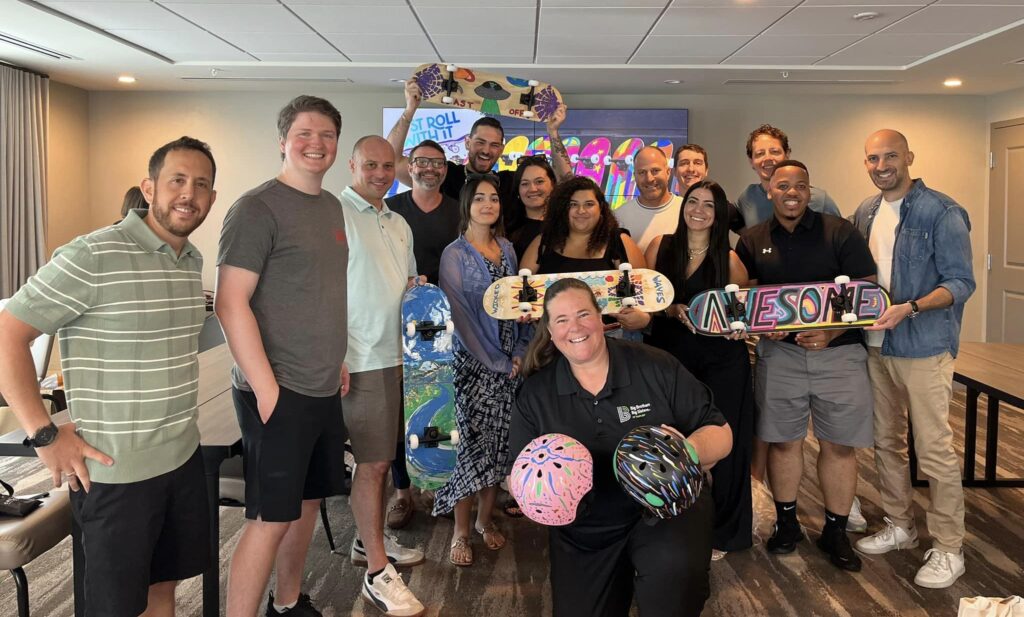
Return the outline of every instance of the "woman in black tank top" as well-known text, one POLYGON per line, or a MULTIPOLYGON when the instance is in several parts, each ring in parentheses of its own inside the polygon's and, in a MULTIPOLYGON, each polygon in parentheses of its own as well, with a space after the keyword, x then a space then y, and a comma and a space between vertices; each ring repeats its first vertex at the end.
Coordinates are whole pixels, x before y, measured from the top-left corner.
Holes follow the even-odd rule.
POLYGON ((518 159, 518 166, 514 175, 515 197, 513 203, 508 206, 511 220, 509 227, 510 231, 508 238, 512 243, 518 259, 521 261, 529 244, 541 233, 549 199, 557 184, 555 172, 543 155, 522 157, 518 159))
POLYGON ((717 183, 705 180, 694 184, 685 193, 676 232, 653 239, 647 250, 648 263, 655 263, 655 269, 669 277, 676 290, 675 303, 653 321, 651 334, 645 341, 670 352, 696 377, 711 389, 716 405, 726 418, 734 434, 733 452, 712 469, 712 489, 716 512, 713 536, 714 559, 721 558, 727 552, 749 548, 752 543, 752 511, 750 465, 753 442, 754 409, 749 355, 744 341, 695 334, 686 316, 687 305, 694 295, 709 288, 721 288, 730 283, 745 284, 748 278, 747 271, 728 243, 728 201, 724 191, 717 183))
MULTIPOLYGON (((642 253, 627 233, 621 231, 601 188, 590 178, 576 177, 558 185, 549 200, 547 216, 542 234, 532 242, 521 259, 520 267, 538 274, 613 270, 626 261, 634 268, 646 268, 646 262, 642 253)), ((606 316, 606 320, 628 331, 638 331, 650 324, 650 314, 628 307, 614 316, 606 316)))

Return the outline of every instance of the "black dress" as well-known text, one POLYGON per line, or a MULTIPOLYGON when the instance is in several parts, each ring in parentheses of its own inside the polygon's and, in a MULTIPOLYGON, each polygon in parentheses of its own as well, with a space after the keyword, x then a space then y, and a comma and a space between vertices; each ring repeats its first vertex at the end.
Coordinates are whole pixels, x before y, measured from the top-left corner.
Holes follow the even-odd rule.
MULTIPOLYGON (((714 548, 724 551, 733 551, 748 548, 752 545, 752 514, 750 472, 754 417, 754 402, 751 383, 751 367, 746 342, 694 334, 679 321, 662 315, 653 319, 652 332, 644 341, 670 352, 698 379, 711 389, 715 404, 724 415, 733 433, 733 448, 731 453, 712 468, 712 492, 715 505, 714 548)), ((659 248, 655 269, 669 277, 676 289, 675 303, 688 304, 694 295, 714 286, 711 259, 707 257, 689 278, 675 268, 674 236, 665 235, 659 248)))

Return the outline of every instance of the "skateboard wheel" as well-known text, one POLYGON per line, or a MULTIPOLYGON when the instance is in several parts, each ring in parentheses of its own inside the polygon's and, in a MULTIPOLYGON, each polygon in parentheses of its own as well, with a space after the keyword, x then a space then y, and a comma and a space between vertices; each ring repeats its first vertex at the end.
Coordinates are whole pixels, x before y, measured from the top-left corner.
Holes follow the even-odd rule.
POLYGON ((455 329, 454 324, 451 320, 447 320, 445 326, 445 332, 449 335, 453 334, 455 329))
POLYGON ((531 312, 532 308, 532 304, 528 302, 522 302, 518 305, 520 311, 525 314, 531 312))
POLYGON ((845 275, 840 275, 835 277, 834 281, 836 285, 845 285, 850 283, 851 281, 850 277, 845 275))
POLYGON ((446 66, 446 70, 451 73, 453 73, 458 69, 457 65, 453 64, 449 64, 446 66))
POLYGON ((636 301, 634 297, 624 297, 621 301, 622 307, 631 307, 636 306, 636 301))
POLYGON ((593 165, 597 165, 600 160, 600 156, 596 154, 592 155, 591 154, 590 160, 591 164, 593 165))
POLYGON ((540 85, 540 82, 536 80, 528 80, 528 85, 531 87, 535 87, 540 85))
POLYGON ((531 110, 527 110, 523 112, 523 117, 526 118, 531 118, 534 116, 534 112, 530 111, 531 110))
POLYGON ((416 331, 416 322, 411 321, 406 324, 406 335, 410 337, 414 336, 416 331))
POLYGON ((460 440, 459 433, 457 430, 452 430, 450 434, 450 442, 454 445, 458 444, 460 440))
POLYGON ((730 329, 735 332, 741 332, 746 330, 746 326, 744 322, 740 321, 731 321, 730 324, 730 329))
POLYGON ((628 271, 632 269, 632 265, 628 262, 624 262, 619 265, 618 269, 623 272, 628 271))
POLYGON ((739 291, 739 285, 735 284, 729 284, 725 286, 724 291, 727 293, 733 293, 733 294, 739 291))
POLYGON ((532 275, 532 274, 531 270, 527 269, 523 268, 525 269, 520 269, 518 273, 518 276, 523 277, 527 277, 532 275))
POLYGON ((858 318, 857 314, 851 312, 847 312, 842 314, 841 319, 843 323, 852 323, 856 322, 858 318))
POLYGON ((442 96, 442 102, 445 104, 452 104, 454 100, 452 97, 448 96, 444 96, 443 98, 442 96))
POLYGON ((419 446, 419 439, 417 435, 414 434, 409 437, 408 444, 410 449, 413 450, 417 449, 419 446))
POLYGON ((625 162, 627 166, 628 167, 632 167, 634 163, 634 156, 632 155, 627 155, 625 158, 625 162))

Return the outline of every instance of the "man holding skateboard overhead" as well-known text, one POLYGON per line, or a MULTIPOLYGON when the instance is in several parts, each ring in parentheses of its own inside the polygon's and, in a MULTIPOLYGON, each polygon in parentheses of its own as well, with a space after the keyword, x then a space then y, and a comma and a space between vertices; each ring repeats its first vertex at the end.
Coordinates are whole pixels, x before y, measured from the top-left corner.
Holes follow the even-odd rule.
POLYGON ((879 266, 879 283, 889 288, 894 304, 867 333, 868 365, 874 397, 875 455, 882 506, 887 515, 885 529, 856 543, 859 550, 872 555, 917 546, 908 455, 908 415, 913 425, 914 443, 921 472, 929 478, 931 503, 925 520, 934 542, 913 582, 927 588, 948 588, 966 571, 962 546, 965 534, 961 473, 953 447, 949 416, 954 360, 957 353, 964 304, 975 289, 967 212, 951 198, 928 187, 909 173, 914 157, 904 136, 893 129, 874 132, 865 143, 865 165, 872 182, 881 192, 861 202, 853 221, 866 237, 879 266))
MULTIPOLYGON (((777 525, 766 546, 769 553, 791 553, 804 536, 797 518, 796 501, 803 470, 803 443, 810 418, 821 449, 816 466, 825 504, 825 525, 817 544, 836 566, 847 571, 859 571, 862 565, 845 532, 857 481, 855 448, 872 446, 872 400, 860 330, 806 330, 795 335, 784 332, 760 336, 755 381, 755 399, 761 413, 755 424, 758 437, 768 444, 768 475, 775 499, 777 525)), ((859 279, 874 279, 876 268, 864 238, 849 221, 809 209, 811 190, 807 168, 799 161, 783 160, 773 166, 769 189, 775 213, 770 219, 744 231, 736 250, 752 278, 750 285, 829 281, 842 274, 859 279)))
POLYGON ((406 548, 383 533, 384 520, 383 503, 385 477, 396 454, 396 442, 404 438, 402 387, 401 310, 402 296, 416 275, 412 230, 403 217, 391 211, 383 199, 395 178, 395 154, 390 144, 380 136, 370 135, 357 140, 349 164, 353 181, 340 195, 350 251, 347 272, 349 295, 353 298, 348 315, 348 352, 345 359, 350 371, 350 391, 343 410, 357 466, 352 486, 351 505, 357 528, 351 550, 352 563, 368 567, 361 594, 387 615, 418 616, 425 609, 406 586, 394 566, 412 566, 424 562, 423 551, 406 548), (366 297, 368 290, 373 290, 373 298, 366 297))

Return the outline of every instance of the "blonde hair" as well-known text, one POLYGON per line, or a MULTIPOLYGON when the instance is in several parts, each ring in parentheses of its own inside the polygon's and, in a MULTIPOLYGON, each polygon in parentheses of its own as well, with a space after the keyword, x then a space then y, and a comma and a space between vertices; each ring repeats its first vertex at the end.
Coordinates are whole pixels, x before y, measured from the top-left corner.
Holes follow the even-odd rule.
POLYGON ((527 349, 523 365, 524 376, 532 375, 551 363, 560 353, 552 342, 549 330, 550 319, 548 308, 550 302, 563 292, 573 289, 584 291, 589 298, 594 309, 600 313, 599 306, 591 288, 581 280, 574 278, 565 278, 557 281, 546 289, 543 306, 544 311, 536 327, 534 336, 527 349))

